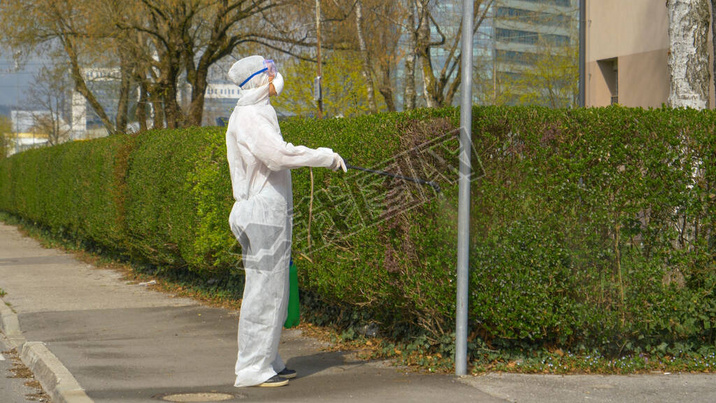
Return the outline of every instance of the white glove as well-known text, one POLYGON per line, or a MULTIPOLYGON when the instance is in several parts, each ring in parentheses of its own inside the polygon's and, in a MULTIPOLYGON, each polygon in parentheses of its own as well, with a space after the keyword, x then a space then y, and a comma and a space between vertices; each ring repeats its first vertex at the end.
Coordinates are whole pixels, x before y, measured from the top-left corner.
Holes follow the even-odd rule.
POLYGON ((330 167, 329 166, 330 169, 335 171, 339 169, 343 169, 343 172, 347 172, 347 168, 344 161, 340 155, 334 152, 333 157, 333 161, 330 167))

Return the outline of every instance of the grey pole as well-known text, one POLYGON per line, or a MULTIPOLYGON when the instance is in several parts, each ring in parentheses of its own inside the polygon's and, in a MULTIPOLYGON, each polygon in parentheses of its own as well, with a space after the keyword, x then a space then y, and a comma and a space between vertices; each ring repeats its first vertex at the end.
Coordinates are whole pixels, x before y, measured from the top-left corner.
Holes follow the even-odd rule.
POLYGON ((455 372, 458 376, 466 374, 467 362, 467 356, 469 271, 469 253, 470 195, 471 157, 472 90, 473 24, 473 0, 463 0, 463 5, 461 65, 461 97, 460 120, 460 159, 459 182, 458 223, 458 237, 456 319, 456 337, 455 372))
POLYGON ((579 98, 578 107, 584 107, 586 103, 586 48, 586 0, 580 0, 579 5, 579 98))

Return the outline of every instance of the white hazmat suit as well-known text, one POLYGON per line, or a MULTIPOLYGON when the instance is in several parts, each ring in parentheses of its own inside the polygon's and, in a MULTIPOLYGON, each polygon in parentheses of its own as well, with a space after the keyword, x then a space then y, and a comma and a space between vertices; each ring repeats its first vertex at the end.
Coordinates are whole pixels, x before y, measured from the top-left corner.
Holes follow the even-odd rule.
MULTIPOLYGON (((262 56, 250 56, 235 62, 228 74, 230 80, 240 86, 238 102, 229 120, 226 134, 227 154, 235 202, 229 217, 231 230, 241 244, 246 275, 245 286, 240 314, 238 336, 239 351, 235 368, 236 378, 235 387, 260 385, 284 369, 285 365, 277 352, 283 324, 286 320, 289 285, 289 269, 292 229, 292 194, 290 169, 304 166, 346 169, 341 157, 328 148, 313 149, 288 143, 283 140, 275 111, 269 101, 269 72, 255 74, 265 69, 266 64, 262 56)), ((273 86, 278 94, 283 89, 283 78, 274 70, 273 86)))

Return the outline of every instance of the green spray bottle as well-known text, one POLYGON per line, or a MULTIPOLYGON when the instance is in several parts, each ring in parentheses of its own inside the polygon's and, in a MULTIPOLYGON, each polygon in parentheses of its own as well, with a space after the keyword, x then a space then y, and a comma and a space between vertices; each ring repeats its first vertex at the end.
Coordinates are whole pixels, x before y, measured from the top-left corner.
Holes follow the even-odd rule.
POLYGON ((284 324, 284 328, 291 328, 297 326, 300 322, 299 302, 297 269, 292 259, 291 259, 289 267, 289 290, 288 313, 287 318, 284 324))

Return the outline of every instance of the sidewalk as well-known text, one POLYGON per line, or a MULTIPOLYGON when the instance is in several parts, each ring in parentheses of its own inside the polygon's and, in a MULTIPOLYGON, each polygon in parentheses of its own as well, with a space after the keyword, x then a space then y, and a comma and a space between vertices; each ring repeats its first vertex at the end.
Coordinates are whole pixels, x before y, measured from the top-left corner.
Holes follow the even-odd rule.
POLYGON ((552 402, 557 401, 652 402, 669 401, 716 402, 716 375, 593 376, 533 376, 501 374, 460 378, 448 375, 416 374, 383 362, 357 361, 350 352, 325 352, 318 341, 302 336, 299 330, 284 330, 280 351, 289 366, 300 374, 286 388, 233 388, 233 367, 236 355, 237 312, 203 306, 190 299, 178 298, 123 281, 118 273, 89 266, 60 251, 42 248, 36 241, 21 236, 14 227, 0 224, 0 288, 7 293, 0 302, 0 329, 17 349, 26 365, 31 368, 55 402, 158 402, 170 394, 196 393, 196 400, 178 399, 172 401, 213 401, 209 393, 223 393, 231 401, 341 402, 348 400, 359 402, 552 402))

